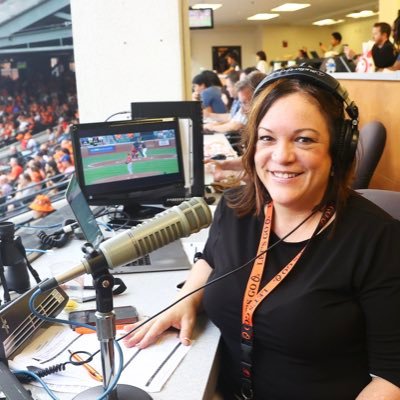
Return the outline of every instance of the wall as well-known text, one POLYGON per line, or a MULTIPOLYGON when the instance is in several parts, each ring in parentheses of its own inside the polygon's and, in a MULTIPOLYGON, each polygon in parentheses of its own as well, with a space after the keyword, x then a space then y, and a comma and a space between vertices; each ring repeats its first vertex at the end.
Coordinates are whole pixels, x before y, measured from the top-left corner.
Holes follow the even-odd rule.
POLYGON ((268 60, 278 60, 293 59, 297 57, 299 49, 304 46, 309 50, 315 50, 322 56, 319 46, 319 42, 323 42, 326 46, 330 46, 331 33, 335 31, 342 32, 343 42, 347 44, 358 53, 361 49, 362 42, 370 40, 373 23, 378 22, 378 16, 326 27, 308 26, 302 27, 271 25, 255 25, 251 27, 239 26, 219 27, 209 30, 194 30, 190 31, 192 59, 192 77, 204 69, 212 69, 212 55, 211 50, 212 46, 229 45, 242 45, 242 68, 255 65, 255 53, 259 50, 264 50, 267 54, 268 60), (288 42, 288 47, 284 48, 282 44, 283 39, 288 42))
POLYGON ((187 14, 182 12, 187 9, 187 0, 112 0, 71 0, 71 6, 78 99, 81 122, 103 121, 112 114, 121 111, 130 110, 131 101, 184 100, 186 96, 188 83, 185 79, 185 52, 190 50, 184 39, 185 34, 189 35, 189 30, 183 21, 187 19, 187 14))
POLYGON ((326 27, 308 26, 304 27, 284 26, 276 26, 272 25, 264 27, 262 41, 264 50, 267 52, 269 60, 280 60, 293 59, 297 57, 299 48, 306 47, 308 51, 315 50, 322 56, 319 46, 319 42, 323 42, 328 47, 330 43, 330 34, 332 31, 332 27, 326 27), (282 45, 282 41, 288 41, 288 47, 284 48, 282 45))
POLYGON ((234 27, 223 27, 206 30, 190 30, 191 46, 191 65, 192 77, 199 73, 203 69, 212 69, 212 46, 242 46, 242 67, 254 66, 256 62, 255 57, 255 53, 259 50, 262 43, 259 28, 236 26, 234 27))
POLYGON ((398 14, 398 10, 400 10, 400 0, 380 0, 379 3, 379 21, 384 22, 386 22, 392 25, 393 21, 397 18, 398 14))
POLYGON ((353 22, 347 23, 342 25, 340 31, 343 37, 343 42, 349 45, 357 54, 362 53, 362 43, 367 41, 372 40, 372 28, 375 22, 378 22, 378 16, 374 16, 374 17, 362 19, 363 20, 356 20, 353 22))

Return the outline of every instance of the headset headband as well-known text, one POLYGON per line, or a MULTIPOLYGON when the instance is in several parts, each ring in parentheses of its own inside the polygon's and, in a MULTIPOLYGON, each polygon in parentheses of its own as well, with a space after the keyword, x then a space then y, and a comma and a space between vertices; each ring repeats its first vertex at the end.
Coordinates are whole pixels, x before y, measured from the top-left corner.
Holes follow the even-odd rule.
POLYGON ((347 113, 351 118, 354 125, 358 125, 358 108, 354 102, 349 98, 347 90, 343 87, 340 84, 337 80, 330 75, 322 71, 312 68, 304 66, 299 67, 291 67, 278 70, 273 72, 264 78, 257 87, 254 92, 253 98, 257 97, 264 88, 267 85, 278 80, 287 78, 292 79, 292 78, 306 81, 318 85, 333 94, 345 103, 347 113))

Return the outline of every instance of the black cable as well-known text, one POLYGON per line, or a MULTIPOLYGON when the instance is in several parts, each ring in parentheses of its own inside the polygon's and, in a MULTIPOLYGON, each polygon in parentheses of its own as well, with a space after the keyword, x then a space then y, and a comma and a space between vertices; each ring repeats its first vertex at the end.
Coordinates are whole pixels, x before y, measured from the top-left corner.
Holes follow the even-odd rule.
POLYGON ((78 227, 78 223, 73 219, 68 219, 63 222, 63 227, 70 226, 71 231, 66 232, 62 229, 59 230, 50 234, 46 234, 44 230, 39 231, 37 235, 41 242, 43 244, 49 248, 55 247, 60 248, 64 246, 67 243, 71 236, 75 227, 78 227))
MULTIPOLYGON (((33 372, 35 374, 40 378, 42 378, 54 373, 58 372, 63 371, 66 369, 66 365, 69 364, 74 364, 70 361, 62 363, 61 363, 51 366, 44 368, 42 368, 34 366, 27 366, 27 371, 33 372)), ((30 375, 24 374, 25 375, 18 376, 18 380, 22 383, 29 383, 35 380, 35 378, 30 375)))
POLYGON ((105 216, 111 216, 114 220, 125 221, 121 224, 117 224, 113 222, 106 223, 112 225, 114 229, 112 230, 117 231, 127 227, 129 228, 132 224, 136 225, 141 222, 137 221, 139 220, 133 219, 131 218, 128 213, 122 210, 106 210, 96 216, 96 219, 105 216), (118 215, 120 215, 125 218, 122 218, 118 215))

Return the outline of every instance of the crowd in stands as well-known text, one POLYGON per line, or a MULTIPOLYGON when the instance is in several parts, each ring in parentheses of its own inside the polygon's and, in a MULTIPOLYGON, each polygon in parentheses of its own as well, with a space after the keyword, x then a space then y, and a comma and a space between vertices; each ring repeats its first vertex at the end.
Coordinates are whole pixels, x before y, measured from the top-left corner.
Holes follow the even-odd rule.
POLYGON ((35 198, 38 193, 46 192, 49 197, 56 195, 60 188, 56 185, 74 170, 74 162, 69 129, 72 123, 78 123, 78 117, 75 79, 72 73, 66 73, 60 77, 54 78, 30 80, 21 78, 17 80, 3 80, 0 89, 0 149, 8 148, 6 157, 1 160, 0 185, 0 217, 21 207, 26 208, 35 198), (39 142, 38 137, 43 137, 39 142))

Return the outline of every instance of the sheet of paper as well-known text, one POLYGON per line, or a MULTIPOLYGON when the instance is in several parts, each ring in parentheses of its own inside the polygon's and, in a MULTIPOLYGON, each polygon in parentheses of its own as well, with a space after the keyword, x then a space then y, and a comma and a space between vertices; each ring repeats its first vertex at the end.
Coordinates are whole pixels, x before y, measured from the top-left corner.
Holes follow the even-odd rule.
MULTIPOLYGON (((143 389, 149 392, 159 392, 163 386, 190 348, 190 346, 182 346, 176 332, 167 332, 153 345, 146 349, 127 348, 121 343, 124 360, 124 369, 118 383, 132 385, 143 389)), ((57 364, 69 361, 69 351, 86 351, 92 354, 99 349, 99 343, 96 334, 79 335, 67 327, 54 325, 41 333, 19 354, 9 363, 12 369, 25 369, 29 366, 34 366, 44 369, 57 364)), ((75 366, 67 364, 65 370, 45 377, 44 380, 52 390, 73 393, 79 393, 85 388, 103 384, 93 379, 83 366, 75 366)), ((102 374, 100 353, 99 352, 89 364, 102 374)), ((118 353, 116 350, 116 368, 119 361, 118 353)), ((86 355, 80 354, 84 360, 86 355)))

